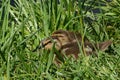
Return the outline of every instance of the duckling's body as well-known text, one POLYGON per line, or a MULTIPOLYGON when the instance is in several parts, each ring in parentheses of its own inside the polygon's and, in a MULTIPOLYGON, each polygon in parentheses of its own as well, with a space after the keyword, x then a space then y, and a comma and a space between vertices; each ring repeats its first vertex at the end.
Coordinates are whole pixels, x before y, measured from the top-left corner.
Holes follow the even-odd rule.
MULTIPOLYGON (((79 33, 72 32, 63 30, 58 30, 54 32, 53 32, 51 36, 50 37, 45 39, 46 40, 41 41, 40 45, 33 51, 36 51, 38 47, 39 48, 43 48, 48 50, 52 50, 53 46, 62 54, 69 55, 74 55, 76 59, 77 57, 78 59, 78 54, 80 53, 80 45, 81 47, 82 38, 81 34, 79 33)), ((82 47, 81 48, 83 51, 84 52, 88 55, 93 54, 91 53, 96 53, 96 49, 98 49, 102 51, 105 51, 108 46, 113 42, 110 40, 96 44, 91 43, 85 36, 84 38, 84 45, 83 43, 84 47, 82 47)))

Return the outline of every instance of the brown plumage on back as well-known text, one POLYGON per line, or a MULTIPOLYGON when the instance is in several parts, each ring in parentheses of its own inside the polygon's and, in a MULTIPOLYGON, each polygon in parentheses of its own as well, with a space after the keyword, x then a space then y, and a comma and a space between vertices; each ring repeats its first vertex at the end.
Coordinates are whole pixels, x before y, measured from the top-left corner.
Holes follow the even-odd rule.
MULTIPOLYGON (((52 32, 54 33, 50 36, 53 37, 54 40, 54 37, 58 37, 56 38, 60 41, 61 45, 65 45, 65 44, 73 42, 77 40, 80 42, 82 41, 82 37, 80 33, 77 33, 63 30, 58 30, 54 32, 52 32)), ((89 41, 85 36, 84 41, 84 42, 88 42, 89 41)))
MULTIPOLYGON (((51 36, 50 37, 45 39, 46 40, 41 41, 40 45, 34 50, 32 51, 35 51, 39 48, 43 48, 48 50, 52 50, 53 46, 54 42, 55 43, 55 47, 61 54, 70 55, 74 55, 76 59, 77 57, 78 59, 78 54, 80 53, 80 49, 78 45, 78 42, 80 46, 81 45, 82 37, 80 33, 78 33, 62 30, 58 30, 54 32, 53 32, 51 36)), ((91 43, 85 36, 84 39, 84 48, 81 49, 85 49, 84 50, 87 55, 93 54, 91 53, 96 53, 96 49, 97 50, 105 51, 107 48, 112 42, 111 40, 110 40, 103 42, 95 44, 91 43)))

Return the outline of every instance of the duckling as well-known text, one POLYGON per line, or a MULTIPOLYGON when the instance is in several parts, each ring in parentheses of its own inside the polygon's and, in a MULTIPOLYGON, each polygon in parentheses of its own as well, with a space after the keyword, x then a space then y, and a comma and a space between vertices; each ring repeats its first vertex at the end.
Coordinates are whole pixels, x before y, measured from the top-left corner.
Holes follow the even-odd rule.
MULTIPOLYGON (((50 37, 49 37, 45 39, 40 42, 40 45, 37 46, 36 49, 33 50, 33 52, 37 50, 38 49, 44 48, 47 49, 51 49, 53 45, 53 42, 57 42, 56 43, 55 47, 58 51, 61 47, 62 46, 69 43, 73 42, 77 40, 81 42, 82 41, 82 37, 80 33, 77 33, 63 30, 58 30, 54 32, 53 32, 50 37)), ((84 42, 88 42, 89 41, 85 36, 84 41, 84 42)))
MULTIPOLYGON (((48 50, 52 50, 52 49, 54 45, 57 51, 59 51, 63 56, 64 54, 68 56, 70 55, 74 55, 74 56, 77 60, 78 56, 79 52, 80 54, 80 49, 79 45, 80 46, 82 41, 82 37, 80 33, 77 33, 69 31, 62 30, 58 30, 54 32, 53 32, 51 36, 40 42, 40 45, 37 46, 36 49, 33 50, 34 53, 37 49, 41 49, 43 48, 48 50)), ((84 37, 84 48, 81 49, 84 50, 87 55, 89 55, 93 53, 97 54, 96 53, 96 49, 97 50, 105 51, 109 45, 110 46, 112 43, 112 41, 110 40, 103 42, 95 44, 91 43, 87 38, 88 37, 84 37)))

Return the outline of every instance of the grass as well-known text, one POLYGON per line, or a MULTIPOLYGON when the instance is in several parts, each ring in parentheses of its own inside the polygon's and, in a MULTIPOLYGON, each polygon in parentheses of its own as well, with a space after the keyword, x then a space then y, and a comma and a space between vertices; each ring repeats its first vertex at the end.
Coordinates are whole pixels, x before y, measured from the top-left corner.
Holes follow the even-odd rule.
POLYGON ((119 11, 120 13, 119 7, 120 9, 120 2, 116 0, 109 2, 103 0, 101 1, 98 0, 90 2, 88 1, 80 2, 82 1, 66 0, 60 0, 60 2, 55 1, 51 0, 36 0, 36 2, 33 0, 15 0, 15 7, 11 5, 10 4, 10 0, 2 0, 0 4, 0 60, 0 79, 3 80, 14 80, 18 79, 21 80, 23 79, 28 80, 32 80, 36 79, 40 80, 44 79, 57 80, 77 80, 81 79, 90 80, 108 80, 106 79, 113 80, 119 80, 120 78, 120 23, 119 25, 120 18, 119 11), (53 63, 53 52, 42 51, 38 51, 34 53, 32 51, 39 43, 39 41, 50 35, 53 31, 57 30, 60 29, 75 31, 79 32, 84 35, 88 37, 92 42, 99 42, 111 39, 113 40, 113 43, 106 52, 98 52, 98 57, 90 56, 83 56, 83 54, 79 54, 79 58, 76 62, 73 58, 66 58, 65 62, 59 66, 59 67, 54 64, 53 63), (100 13, 93 13, 94 9, 99 9, 100 13))

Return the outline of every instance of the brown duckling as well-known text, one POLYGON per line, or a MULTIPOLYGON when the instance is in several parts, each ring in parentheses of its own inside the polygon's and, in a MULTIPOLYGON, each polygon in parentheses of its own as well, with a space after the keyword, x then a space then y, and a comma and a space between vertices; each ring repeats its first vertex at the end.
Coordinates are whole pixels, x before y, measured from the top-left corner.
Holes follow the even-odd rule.
MULTIPOLYGON (((80 54, 80 49, 79 45, 81 46, 82 37, 80 33, 78 33, 62 30, 58 30, 54 32, 53 32, 51 36, 47 38, 40 42, 40 45, 37 46, 35 50, 33 50, 33 52, 37 50, 38 49, 39 49, 43 48, 48 50, 52 50, 54 44, 54 46, 63 56, 65 54, 66 56, 70 55, 74 55, 77 60, 78 56, 79 52, 80 54)), ((90 42, 85 36, 84 39, 84 47, 82 47, 82 51, 83 49, 86 55, 91 55, 89 54, 95 53, 96 55, 96 50, 98 50, 105 51, 110 44, 111 46, 112 41, 110 40, 103 42, 95 44, 90 42)))

